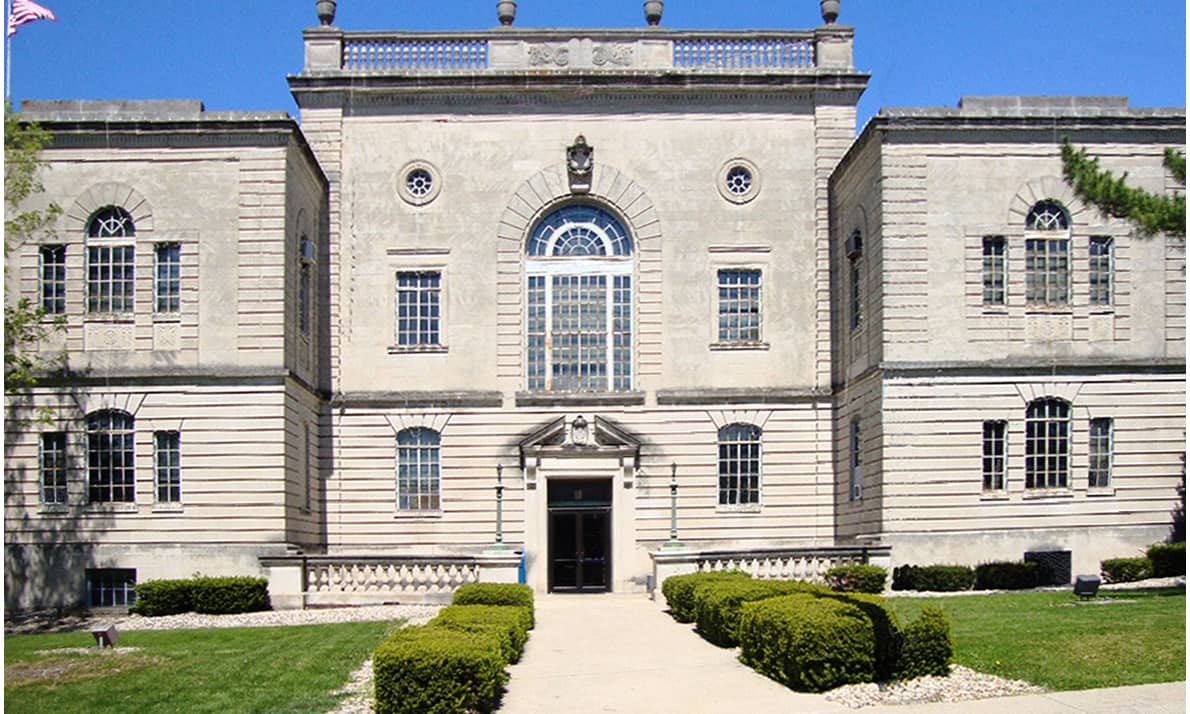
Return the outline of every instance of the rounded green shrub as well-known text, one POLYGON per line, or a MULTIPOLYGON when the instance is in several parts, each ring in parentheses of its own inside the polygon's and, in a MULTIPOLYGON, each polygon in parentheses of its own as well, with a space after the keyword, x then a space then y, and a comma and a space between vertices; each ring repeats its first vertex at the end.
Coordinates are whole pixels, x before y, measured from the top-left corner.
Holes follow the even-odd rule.
POLYGON ((878 595, 863 593, 845 593, 829 592, 821 596, 830 598, 853 605, 862 611, 872 624, 875 641, 875 678, 880 681, 890 678, 895 670, 900 649, 902 636, 899 619, 895 612, 889 608, 884 598, 878 595))
POLYGON ((832 567, 825 575, 825 581, 831 589, 842 592, 857 592, 875 594, 883 592, 885 582, 887 578, 887 571, 879 566, 864 564, 854 563, 832 567))
POLYGON ((520 584, 478 583, 471 583, 458 587, 453 596, 452 605, 493 605, 516 606, 527 608, 529 615, 530 630, 535 625, 533 591, 528 585, 520 584))
POLYGON ((1116 583, 1133 582, 1153 577, 1153 565, 1148 557, 1129 557, 1108 559, 1101 561, 1101 573, 1105 583, 1116 583))
POLYGON ((698 632, 705 640, 722 647, 735 647, 738 643, 738 631, 742 603, 797 593, 818 594, 829 591, 823 586, 797 581, 777 581, 730 578, 699 584, 694 590, 696 618, 698 632))
POLYGON ((1153 567, 1153 577, 1171 577, 1186 574, 1186 546, 1184 542, 1169 544, 1155 544, 1148 549, 1146 554, 1153 567))
POLYGON ((404 627, 378 645, 373 657, 376 714, 462 714, 491 711, 507 679, 499 639, 492 631, 465 631, 442 627, 404 627))
POLYGON ((905 565, 894 568, 891 589, 942 592, 971 590, 975 580, 975 570, 967 566, 934 565, 926 566, 905 565))
POLYGON ((837 599, 806 594, 796 594, 745 603, 742 608, 739 630, 742 661, 763 674, 798 691, 821 692, 846 684, 873 681, 875 669, 875 640, 872 623, 856 606, 837 599))
POLYGON ((231 577, 198 577, 191 580, 191 589, 194 611, 209 614, 228 614, 271 610, 271 605, 267 588, 268 582, 265 578, 235 576, 231 577))
POLYGON ((953 655, 953 643, 951 639, 949 622, 944 614, 939 608, 924 606, 918 619, 908 625, 904 630, 902 648, 898 659, 897 676, 903 680, 927 675, 948 676, 950 671, 950 662, 953 655))
POLYGON ((520 606, 480 605, 452 605, 442 609, 428 624, 432 626, 471 632, 490 631, 499 639, 504 657, 509 663, 518 661, 525 645, 531 625, 531 617, 528 609, 520 606))
POLYGON ((193 580, 152 580, 137 584, 135 588, 136 600, 131 610, 135 614, 150 617, 164 616, 188 612, 194 609, 192 593, 193 580))
POLYGON ((980 564, 975 569, 974 590, 990 590, 994 589, 1013 590, 1029 589, 1037 587, 1039 582, 1038 562, 1016 562, 1003 561, 980 564))
POLYGON ((661 588, 671 615, 679 623, 690 623, 695 621, 696 615, 694 599, 694 589, 702 583, 726 579, 751 579, 751 575, 739 570, 703 572, 671 576, 665 579, 661 584, 661 588))

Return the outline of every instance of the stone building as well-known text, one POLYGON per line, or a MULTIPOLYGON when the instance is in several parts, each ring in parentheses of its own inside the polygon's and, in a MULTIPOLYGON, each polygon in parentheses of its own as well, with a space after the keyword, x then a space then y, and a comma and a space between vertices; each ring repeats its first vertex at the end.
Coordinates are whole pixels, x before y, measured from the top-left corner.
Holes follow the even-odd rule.
POLYGON ((523 578, 538 590, 646 591, 668 572, 739 564, 771 577, 815 577, 832 563, 866 559, 886 564, 1020 559, 1026 552, 1064 553, 1079 573, 1165 537, 1179 479, 1184 438, 1184 242, 1146 237, 1078 202, 1060 179, 1059 142, 1064 135, 1150 191, 1182 191, 1162 169, 1162 151, 1184 144, 1184 110, 1132 110, 1123 99, 966 98, 957 109, 884 110, 856 139, 856 104, 869 78, 852 64, 853 29, 829 22, 811 31, 548 30, 503 28, 470 33, 344 32, 330 23, 305 31, 305 68, 288 79, 301 115, 204 111, 198 102, 26 102, 23 113, 53 132, 42 197, 66 208, 54 234, 11 255, 10 295, 26 295, 66 322, 44 351, 65 353, 67 369, 6 398, 6 606, 124 605, 132 582, 194 574, 268 574, 276 606, 441 597, 462 581, 523 578))

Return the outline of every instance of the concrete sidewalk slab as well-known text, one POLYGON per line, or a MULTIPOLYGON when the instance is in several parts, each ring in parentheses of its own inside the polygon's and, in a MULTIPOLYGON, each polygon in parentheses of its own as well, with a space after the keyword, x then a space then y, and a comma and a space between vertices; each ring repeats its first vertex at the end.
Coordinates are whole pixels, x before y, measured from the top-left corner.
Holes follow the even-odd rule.
POLYGON ((751 714, 837 714, 842 711, 863 714, 940 714, 954 712, 977 714, 1169 714, 1185 712, 1185 682, 933 704, 888 705, 851 709, 819 695, 796 693, 737 662, 737 649, 720 649, 702 640, 690 626, 679 625, 643 595, 550 595, 537 597, 537 621, 521 661, 510 668, 510 680, 500 710, 501 714, 603 713, 644 714, 714 714, 739 711, 751 714))

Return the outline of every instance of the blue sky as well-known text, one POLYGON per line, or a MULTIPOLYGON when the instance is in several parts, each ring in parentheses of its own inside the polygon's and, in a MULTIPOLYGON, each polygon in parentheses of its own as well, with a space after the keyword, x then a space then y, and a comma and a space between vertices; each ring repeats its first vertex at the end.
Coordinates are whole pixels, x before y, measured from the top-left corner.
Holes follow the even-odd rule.
MULTIPOLYGON (((860 106, 860 126, 882 106, 955 105, 962 94, 1128 94, 1134 106, 1186 106, 1186 4, 1178 0, 843 0, 839 23, 856 27, 856 67, 873 75, 860 106)), ((284 77, 300 71, 303 61, 302 28, 317 24, 312 0, 40 0, 59 16, 59 23, 40 21, 21 27, 12 44, 13 99, 190 98, 203 100, 208 109, 283 110, 297 114, 284 77)), ((485 29, 497 25, 494 0, 340 0, 336 25, 348 30, 418 30, 485 29)), ((661 25, 681 29, 718 28, 809 29, 821 23, 817 0, 668 0, 661 25)), ((644 26, 641 0, 519 0, 517 27, 644 26)))

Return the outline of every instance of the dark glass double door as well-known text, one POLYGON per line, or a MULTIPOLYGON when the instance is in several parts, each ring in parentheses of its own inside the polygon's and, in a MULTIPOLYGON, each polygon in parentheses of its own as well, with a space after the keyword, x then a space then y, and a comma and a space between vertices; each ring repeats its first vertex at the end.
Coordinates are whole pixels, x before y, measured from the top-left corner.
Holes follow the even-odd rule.
MULTIPOLYGON (((551 591, 566 592, 603 592, 609 590, 611 561, 610 556, 610 501, 604 506, 602 498, 575 498, 558 499, 554 492, 549 512, 549 586, 551 591)), ((579 494, 603 491, 603 484, 579 485, 579 494)), ((568 497, 574 492, 573 483, 565 486, 568 497)))

